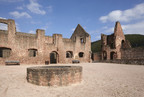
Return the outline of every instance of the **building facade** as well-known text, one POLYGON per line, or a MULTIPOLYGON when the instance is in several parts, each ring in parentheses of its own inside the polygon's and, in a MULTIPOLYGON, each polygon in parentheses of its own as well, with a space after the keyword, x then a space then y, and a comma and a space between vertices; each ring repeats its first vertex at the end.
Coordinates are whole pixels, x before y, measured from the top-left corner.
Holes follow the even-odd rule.
POLYGON ((102 49, 101 58, 103 60, 108 60, 121 59, 121 51, 122 49, 126 49, 131 48, 131 46, 129 42, 129 41, 126 40, 121 26, 120 22, 116 22, 114 30, 114 33, 110 35, 107 35, 101 34, 101 48, 102 46, 101 51, 102 49))
POLYGON ((8 29, 6 30, 0 30, 0 64, 5 64, 5 61, 10 60, 20 61, 20 64, 41 64, 64 63, 72 63, 72 60, 78 60, 82 63, 84 62, 86 63, 91 61, 91 38, 89 34, 82 28, 80 24, 79 23, 75 30, 70 39, 64 38, 63 38, 61 34, 53 34, 53 36, 45 36, 45 31, 40 29, 38 29, 36 30, 36 34, 31 34, 27 33, 17 32, 16 29, 15 21, 11 19, 5 20, 7 19, 0 19, 0 23, 8 24, 7 25, 8 29))

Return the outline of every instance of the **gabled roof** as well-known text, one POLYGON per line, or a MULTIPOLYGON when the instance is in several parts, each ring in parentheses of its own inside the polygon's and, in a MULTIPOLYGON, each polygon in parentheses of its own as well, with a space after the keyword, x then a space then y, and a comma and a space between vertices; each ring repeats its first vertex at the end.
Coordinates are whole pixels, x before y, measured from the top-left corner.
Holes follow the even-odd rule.
POLYGON ((83 36, 83 35, 88 37, 89 35, 83 28, 80 24, 78 24, 74 32, 71 37, 74 35, 83 36))

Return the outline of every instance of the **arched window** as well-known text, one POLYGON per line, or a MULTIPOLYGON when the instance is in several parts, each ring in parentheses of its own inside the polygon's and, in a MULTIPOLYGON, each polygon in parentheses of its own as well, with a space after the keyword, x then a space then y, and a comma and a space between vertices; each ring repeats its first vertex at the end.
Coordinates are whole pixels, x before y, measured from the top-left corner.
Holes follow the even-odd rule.
POLYGON ((29 51, 29 57, 36 57, 37 55, 37 49, 31 49, 27 50, 29 51))
POLYGON ((59 56, 57 52, 55 51, 54 51, 50 53, 50 64, 57 64, 59 59, 59 56))
POLYGON ((82 52, 80 52, 79 55, 80 58, 84 57, 84 53, 82 52))
POLYGON ((110 55, 110 59, 113 60, 117 58, 117 54, 115 52, 111 52, 110 55))
POLYGON ((80 42, 83 43, 84 43, 84 38, 80 38, 80 42))
POLYGON ((1 58, 5 58, 10 57, 11 53, 11 49, 9 48, 1 47, 0 50, 0 56, 1 58))
POLYGON ((66 58, 72 58, 73 56, 73 55, 72 51, 67 51, 66 54, 66 58))
POLYGON ((124 40, 122 40, 121 43, 121 48, 125 47, 124 46, 124 40))
POLYGON ((106 60, 107 60, 107 52, 105 50, 103 53, 103 59, 106 60))

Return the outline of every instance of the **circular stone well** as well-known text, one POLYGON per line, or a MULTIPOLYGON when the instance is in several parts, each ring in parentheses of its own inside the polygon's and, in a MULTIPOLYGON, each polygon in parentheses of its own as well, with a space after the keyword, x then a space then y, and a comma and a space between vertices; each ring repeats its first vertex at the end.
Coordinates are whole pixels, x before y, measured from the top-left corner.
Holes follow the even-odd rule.
POLYGON ((82 79, 82 67, 80 66, 40 66, 36 67, 31 67, 27 68, 27 81, 33 84, 44 86, 65 86, 76 83, 80 83, 82 79))

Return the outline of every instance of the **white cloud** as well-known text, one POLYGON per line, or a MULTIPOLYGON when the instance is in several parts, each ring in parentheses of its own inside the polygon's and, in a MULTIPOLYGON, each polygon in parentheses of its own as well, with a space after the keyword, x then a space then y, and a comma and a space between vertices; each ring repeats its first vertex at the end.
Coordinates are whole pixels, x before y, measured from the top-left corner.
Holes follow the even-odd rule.
POLYGON ((34 34, 35 32, 36 31, 30 30, 28 33, 34 34))
POLYGON ((72 28, 71 31, 75 31, 75 28, 72 28))
POLYGON ((5 19, 7 18, 0 17, 0 19, 5 19))
POLYGON ((144 3, 142 3, 137 5, 133 8, 122 11, 120 10, 115 10, 111 12, 107 15, 106 16, 102 16, 98 19, 104 23, 108 21, 112 21, 110 22, 117 21, 128 22, 132 20, 134 20, 143 19, 144 17, 144 3))
POLYGON ((23 17, 27 18, 31 18, 31 16, 26 12, 21 12, 21 13, 17 11, 13 11, 15 12, 10 12, 9 14, 16 18, 20 18, 23 17))
POLYGON ((104 30, 104 32, 109 33, 113 33, 114 31, 114 27, 110 27, 112 28, 108 28, 104 30))
POLYGON ((142 22, 138 22, 134 24, 132 24, 122 25, 123 30, 125 33, 126 34, 143 34, 144 36, 144 21, 140 21, 142 22))
POLYGON ((32 13, 39 14, 43 15, 47 13, 45 11, 40 9, 42 6, 35 1, 34 0, 30 0, 30 4, 27 5, 27 7, 32 13))
MULTIPOLYGON (((142 22, 133 23, 135 24, 130 24, 122 25, 122 27, 124 34, 143 34, 144 36, 144 21, 140 21, 142 22)), ((101 31, 101 32, 108 33, 114 33, 114 27, 107 27, 107 28, 101 31)))
POLYGON ((0 29, 3 30, 8 30, 8 25, 6 24, 0 23, 0 29))

